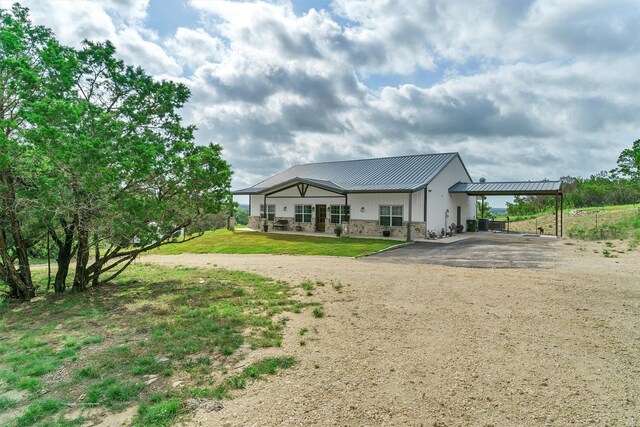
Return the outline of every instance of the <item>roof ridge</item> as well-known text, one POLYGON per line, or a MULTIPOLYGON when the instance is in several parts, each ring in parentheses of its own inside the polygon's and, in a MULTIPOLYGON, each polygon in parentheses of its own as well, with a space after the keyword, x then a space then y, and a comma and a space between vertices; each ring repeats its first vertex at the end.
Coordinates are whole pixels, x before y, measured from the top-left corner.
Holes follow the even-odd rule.
POLYGON ((286 169, 287 170, 297 166, 316 165, 325 164, 340 163, 344 163, 360 161, 375 160, 382 160, 399 158, 416 157, 432 156, 443 155, 459 155, 459 152, 446 152, 444 153, 429 153, 408 155, 404 155, 384 157, 379 157, 365 158, 345 160, 339 160, 320 162, 302 163, 298 163, 293 165, 286 169))

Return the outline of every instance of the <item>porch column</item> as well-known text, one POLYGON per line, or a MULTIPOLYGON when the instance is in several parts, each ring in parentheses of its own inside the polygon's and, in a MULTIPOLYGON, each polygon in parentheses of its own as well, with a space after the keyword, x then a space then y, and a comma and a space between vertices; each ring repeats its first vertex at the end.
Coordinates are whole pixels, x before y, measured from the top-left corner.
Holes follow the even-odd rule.
POLYGON ((412 211, 412 192, 408 193, 409 197, 408 210, 409 208, 408 217, 407 227, 406 240, 407 242, 411 241, 411 231, 412 211))

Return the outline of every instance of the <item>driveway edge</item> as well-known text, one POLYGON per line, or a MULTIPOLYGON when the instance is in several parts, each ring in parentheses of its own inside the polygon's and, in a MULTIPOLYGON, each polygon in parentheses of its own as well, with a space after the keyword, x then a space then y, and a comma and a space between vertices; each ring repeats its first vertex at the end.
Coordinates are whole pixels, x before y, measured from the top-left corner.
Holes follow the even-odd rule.
POLYGON ((367 257, 375 255, 394 249, 400 248, 402 247, 411 245, 415 243, 415 241, 410 241, 412 242, 406 242, 391 246, 377 251, 372 253, 361 255, 354 257, 355 259, 367 257))

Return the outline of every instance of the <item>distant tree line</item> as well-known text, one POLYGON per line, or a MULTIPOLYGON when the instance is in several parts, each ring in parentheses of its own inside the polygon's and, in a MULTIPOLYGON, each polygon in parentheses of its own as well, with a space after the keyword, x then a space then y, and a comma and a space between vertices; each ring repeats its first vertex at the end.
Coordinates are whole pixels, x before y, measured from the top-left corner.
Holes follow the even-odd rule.
POLYGON ((230 190, 231 167, 220 157, 221 147, 217 145, 197 146, 194 142, 194 127, 183 125, 179 112, 190 97, 189 89, 182 84, 151 78, 143 69, 129 66, 117 58, 113 44, 85 41, 79 50, 61 45, 49 29, 31 24, 27 9, 16 4, 10 9, 0 9, 0 282, 7 284, 9 296, 24 299, 32 298, 37 292, 31 273, 30 258, 44 251, 55 254, 57 270, 52 284, 55 292, 63 292, 70 286, 76 292, 117 277, 140 254, 173 241, 184 229, 195 232, 208 228, 210 215, 229 210, 232 205, 230 190))
MULTIPOLYGON (((561 178, 565 208, 579 208, 597 206, 632 204, 640 203, 640 139, 633 142, 632 147, 622 151, 617 161, 617 167, 609 171, 604 171, 586 178, 566 176, 561 178)), ((507 203, 507 213, 512 216, 527 216, 555 209, 555 196, 528 196, 522 197, 516 196, 513 203, 507 203)))

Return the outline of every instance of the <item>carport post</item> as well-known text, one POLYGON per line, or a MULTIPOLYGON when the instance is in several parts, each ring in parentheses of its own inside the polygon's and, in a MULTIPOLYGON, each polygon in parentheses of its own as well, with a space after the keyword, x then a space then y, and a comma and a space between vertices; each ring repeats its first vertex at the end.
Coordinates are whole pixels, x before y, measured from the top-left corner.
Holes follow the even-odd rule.
POLYGON ((563 193, 560 193, 560 200, 561 204, 560 213, 560 237, 563 237, 563 193))
POLYGON ((558 236, 558 194, 556 191, 555 200, 555 232, 557 238, 558 236))

